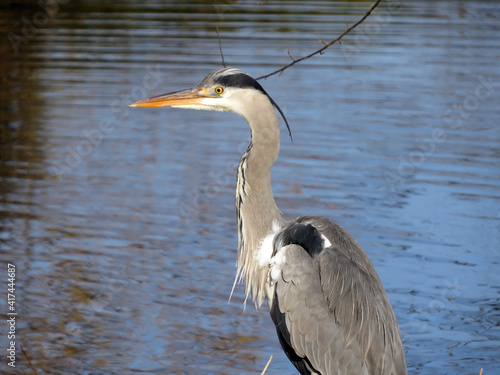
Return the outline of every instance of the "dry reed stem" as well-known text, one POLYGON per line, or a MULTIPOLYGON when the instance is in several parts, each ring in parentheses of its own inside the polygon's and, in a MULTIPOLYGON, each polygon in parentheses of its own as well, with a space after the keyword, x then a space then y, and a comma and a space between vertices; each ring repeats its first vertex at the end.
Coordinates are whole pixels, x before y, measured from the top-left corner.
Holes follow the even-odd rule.
POLYGON ((269 366, 273 356, 271 355, 264 369, 261 374, 262 375, 264 375, 268 367, 269 366))

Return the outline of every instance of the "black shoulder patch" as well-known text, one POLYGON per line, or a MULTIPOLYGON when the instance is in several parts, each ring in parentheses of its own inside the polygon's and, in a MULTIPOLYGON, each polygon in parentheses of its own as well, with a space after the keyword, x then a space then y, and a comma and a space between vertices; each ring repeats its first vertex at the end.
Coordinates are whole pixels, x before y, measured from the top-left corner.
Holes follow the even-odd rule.
POLYGON ((323 248, 323 240, 320 233, 313 225, 309 224, 294 223, 287 227, 275 237, 275 242, 273 245, 274 249, 274 253, 276 253, 278 249, 277 247, 282 247, 291 244, 296 244, 304 248, 309 254, 312 257, 320 253, 323 248))

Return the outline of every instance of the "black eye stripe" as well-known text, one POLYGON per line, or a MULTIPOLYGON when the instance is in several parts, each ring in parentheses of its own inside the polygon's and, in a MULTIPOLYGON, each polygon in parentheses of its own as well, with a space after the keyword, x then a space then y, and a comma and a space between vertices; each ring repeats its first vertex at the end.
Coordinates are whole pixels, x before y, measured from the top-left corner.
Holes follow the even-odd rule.
POLYGON ((245 74, 241 73, 236 73, 238 74, 233 74, 226 76, 217 77, 216 83, 220 84, 225 87, 244 88, 253 88, 258 90, 267 95, 265 91, 259 83, 251 77, 245 74))

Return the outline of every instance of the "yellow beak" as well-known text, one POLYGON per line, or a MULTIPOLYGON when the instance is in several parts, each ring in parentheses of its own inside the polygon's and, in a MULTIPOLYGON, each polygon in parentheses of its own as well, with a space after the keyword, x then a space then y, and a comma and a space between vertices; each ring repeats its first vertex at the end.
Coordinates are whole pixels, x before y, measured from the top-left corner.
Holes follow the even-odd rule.
POLYGON ((208 98, 213 98, 214 96, 210 94, 207 89, 194 88, 156 96, 138 101, 128 105, 131 107, 171 107, 193 105, 200 105, 203 99, 208 98))

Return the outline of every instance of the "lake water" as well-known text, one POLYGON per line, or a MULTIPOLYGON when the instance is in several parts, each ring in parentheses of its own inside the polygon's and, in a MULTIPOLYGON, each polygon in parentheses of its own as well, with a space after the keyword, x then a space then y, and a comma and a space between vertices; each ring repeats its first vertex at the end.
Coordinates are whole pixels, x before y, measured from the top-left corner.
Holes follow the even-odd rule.
MULTIPOLYGON (((8 322, 2 323, 0 343, 3 351, 0 367, 2 373, 45 374, 260 374, 272 354, 268 375, 297 373, 280 349, 268 311, 243 306, 243 285, 239 285, 228 303, 234 276, 237 244, 234 201, 235 169, 250 137, 246 122, 235 114, 168 109, 129 109, 126 105, 135 100, 196 85, 210 71, 221 66, 216 26, 220 33, 225 62, 258 77, 291 62, 287 49, 295 59, 322 47, 319 40, 330 41, 363 16, 371 2, 303 1, 200 1, 181 4, 160 1, 134 2, 52 0, 48 2, 4 1, 0 6, 1 52, 0 129, 0 246, 1 314, 8 320, 7 263, 16 265, 16 368, 9 367, 6 355, 8 322)), ((499 1, 386 1, 366 22, 324 53, 260 82, 285 112, 293 132, 293 143, 288 139, 283 123, 281 155, 273 169, 273 190, 279 206, 288 220, 302 214, 329 216, 347 229, 366 250, 379 273, 399 321, 410 374, 478 374, 500 374, 500 7, 499 1)))

